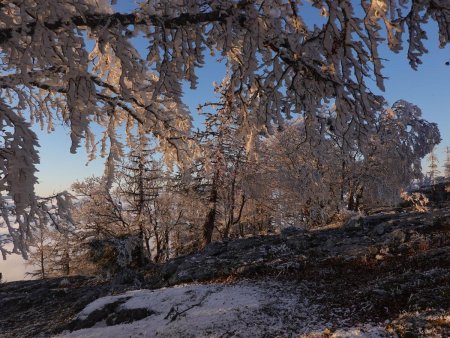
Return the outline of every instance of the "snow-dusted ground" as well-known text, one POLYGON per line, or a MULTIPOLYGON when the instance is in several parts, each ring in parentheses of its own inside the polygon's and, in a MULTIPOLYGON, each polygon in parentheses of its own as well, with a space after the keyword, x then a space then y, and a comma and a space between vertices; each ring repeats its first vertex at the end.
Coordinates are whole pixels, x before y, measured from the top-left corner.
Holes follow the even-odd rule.
POLYGON ((320 306, 302 296, 302 284, 288 285, 273 281, 257 282, 241 281, 234 284, 211 284, 203 285, 197 284, 185 285, 151 291, 147 290, 132 291, 121 295, 101 298, 88 305, 77 317, 81 320, 85 319, 96 310, 100 310, 109 304, 122 300, 124 302, 115 310, 148 308, 152 314, 144 319, 125 324, 106 326, 105 320, 98 322, 93 327, 76 331, 63 333, 58 337, 287 337, 323 337, 328 330, 329 337, 384 337, 389 336, 383 327, 370 324, 347 328, 344 321, 342 327, 329 330, 332 324, 322 321, 320 306))

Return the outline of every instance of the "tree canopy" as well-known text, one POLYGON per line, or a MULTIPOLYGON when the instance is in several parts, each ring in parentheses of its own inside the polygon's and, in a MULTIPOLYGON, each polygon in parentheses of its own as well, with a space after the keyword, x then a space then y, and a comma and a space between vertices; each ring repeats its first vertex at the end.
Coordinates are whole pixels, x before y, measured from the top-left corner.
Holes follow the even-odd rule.
MULTIPOLYGON (((227 74, 220 85, 221 107, 238 115, 239 132, 251 141, 259 133, 270 134, 284 126, 284 120, 297 113, 305 118, 305 134, 319 114, 324 104, 334 105, 336 123, 350 127, 349 135, 364 136, 367 126, 376 123, 377 114, 385 105, 383 98, 371 91, 373 81, 383 91, 383 64, 379 49, 384 44, 395 53, 406 47, 408 60, 412 68, 417 69, 426 50, 423 43, 427 37, 426 26, 429 21, 437 22, 441 48, 448 43, 450 35, 450 5, 446 0, 408 1, 364 0, 357 4, 351 1, 313 0, 310 5, 298 0, 207 0, 142 1, 129 13, 118 12, 107 0, 13 0, 0 2, 0 189, 11 196, 15 205, 15 217, 23 225, 20 238, 26 237, 29 215, 35 204, 34 190, 38 143, 29 123, 37 123, 51 131, 62 122, 70 127, 71 152, 75 152, 83 139, 88 152, 93 156, 98 152, 107 157, 107 169, 111 174, 115 162, 122 158, 125 144, 132 148, 140 134, 151 134, 158 139, 160 149, 168 160, 186 161, 190 158, 193 145, 191 113, 183 101, 182 85, 185 80, 195 89, 197 84, 196 70, 205 65, 205 54, 218 55, 225 59, 227 74), (135 43, 137 37, 145 42, 146 56, 139 53, 135 43), (103 126, 103 134, 95 135, 90 128, 93 123, 103 126), (127 132, 126 142, 122 142, 119 130, 122 126, 127 132)), ((23 252, 17 238, 15 252, 23 252)))

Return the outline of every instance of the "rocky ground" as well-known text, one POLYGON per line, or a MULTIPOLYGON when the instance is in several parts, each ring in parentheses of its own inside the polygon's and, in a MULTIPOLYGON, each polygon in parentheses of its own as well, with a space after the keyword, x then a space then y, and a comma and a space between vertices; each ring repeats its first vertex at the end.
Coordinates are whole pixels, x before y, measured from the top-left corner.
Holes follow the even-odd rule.
MULTIPOLYGON (((0 337, 47 337, 63 331, 70 337, 69 331, 101 326, 114 327, 150 337, 160 331, 160 336, 225 336, 229 337, 262 336, 318 336, 323 337, 352 336, 346 328, 358 327, 360 336, 445 337, 450 336, 450 203, 430 208, 429 212, 419 213, 407 209, 382 211, 366 217, 354 218, 340 228, 303 231, 293 228, 286 229, 279 235, 246 238, 232 241, 213 243, 197 254, 173 259, 161 267, 154 266, 133 279, 118 284, 87 277, 75 277, 37 281, 12 282, 0 285, 0 337), (251 289, 258 301, 253 307, 246 307, 239 303, 226 303, 228 311, 226 316, 213 300, 225 289, 234 292, 251 289), (208 306, 220 313, 220 317, 209 317, 210 321, 228 318, 227 323, 235 321, 237 325, 214 324, 192 331, 192 324, 208 306), (192 297, 183 301, 176 297, 176 305, 170 305, 173 286, 181 284, 192 297), (139 294, 140 299, 148 299, 147 303, 133 301, 133 305, 121 304, 137 298, 136 294, 124 296, 123 292, 135 288, 153 289, 157 291, 139 294), (118 298, 103 298, 97 306, 83 316, 77 315, 87 304, 100 297, 118 293, 118 298), (259 324, 248 331, 237 322, 247 322, 251 318, 259 324), (158 295, 164 299, 165 308, 149 301, 158 295), (132 322, 141 324, 131 331, 132 322), (156 290, 163 286, 171 289, 156 290), (204 287, 196 290, 200 282, 204 287)), ((98 331, 74 331, 73 336, 99 336, 98 331)))

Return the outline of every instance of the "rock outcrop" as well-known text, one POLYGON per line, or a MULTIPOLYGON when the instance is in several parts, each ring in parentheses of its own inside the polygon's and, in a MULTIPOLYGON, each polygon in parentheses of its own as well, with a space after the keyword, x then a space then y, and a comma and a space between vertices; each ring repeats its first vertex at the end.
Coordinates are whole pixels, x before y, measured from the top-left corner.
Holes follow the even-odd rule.
POLYGON ((290 228, 279 235, 246 238, 224 242, 216 242, 209 245, 202 251, 192 255, 173 259, 164 265, 160 271, 165 282, 169 285, 198 281, 218 279, 231 276, 288 275, 302 276, 306 271, 329 267, 345 265, 352 266, 384 266, 401 260, 406 264, 417 255, 442 256, 438 259, 447 260, 450 241, 450 207, 431 210, 426 213, 402 212, 386 212, 364 217, 357 217, 349 220, 343 227, 310 231, 290 228))
POLYGON ((91 277, 71 277, 67 278, 55 278, 42 280, 20 281, 0 284, 0 337, 47 337, 69 324, 76 313, 80 311, 88 304, 98 298, 108 294, 110 289, 108 285, 91 277))

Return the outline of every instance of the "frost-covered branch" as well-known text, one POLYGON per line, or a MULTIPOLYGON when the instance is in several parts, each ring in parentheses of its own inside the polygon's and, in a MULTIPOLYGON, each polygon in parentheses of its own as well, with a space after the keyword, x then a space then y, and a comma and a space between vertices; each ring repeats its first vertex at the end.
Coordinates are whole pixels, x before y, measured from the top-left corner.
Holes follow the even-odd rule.
MULTIPOLYGON (((192 135, 192 115, 183 99, 183 85, 186 81, 194 90, 198 84, 197 70, 205 65, 207 53, 221 56, 226 62, 227 74, 221 84, 222 101, 238 113, 239 135, 245 135, 250 146, 258 134, 272 134, 278 129, 283 129, 285 119, 297 114, 305 119, 304 129, 305 139, 309 140, 324 103, 334 104, 337 124, 348 126, 347 135, 365 138, 384 104, 384 98, 369 90, 373 81, 383 91, 383 61, 379 53, 380 45, 385 42, 394 53, 407 47, 409 63, 415 69, 424 53, 425 25, 430 21, 437 22, 440 46, 444 47, 450 39, 450 10, 447 2, 438 0, 416 1, 365 0, 357 4, 352 1, 315 0, 311 4, 298 0, 185 0, 139 2, 129 13, 119 13, 107 0, 24 0, 0 2, 0 120, 13 134, 2 134, 6 146, 0 149, 2 162, 0 177, 1 191, 12 196, 19 211, 32 204, 35 166, 38 161, 35 136, 26 123, 33 122, 50 131, 54 130, 56 121, 62 121, 71 128, 71 152, 76 152, 83 142, 91 160, 98 154, 107 158, 106 171, 111 182, 115 166, 123 156, 125 147, 134 148, 135 138, 149 133, 156 137, 167 164, 177 160, 181 164, 192 160, 192 148, 196 145, 192 135), (100 135, 93 134, 92 123, 104 128, 100 135), (125 129, 125 141, 121 136, 120 129, 125 129), (18 164, 22 170, 11 171, 18 164), (316 14, 302 17, 304 12, 316 14)), ((27 227, 23 226, 19 237, 27 233, 27 227)))

